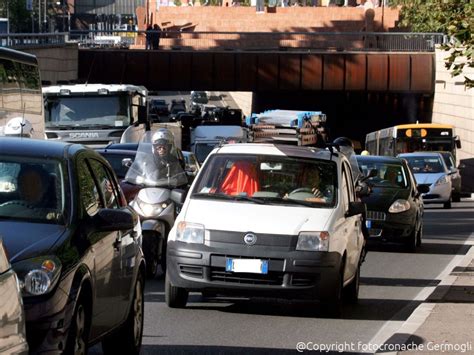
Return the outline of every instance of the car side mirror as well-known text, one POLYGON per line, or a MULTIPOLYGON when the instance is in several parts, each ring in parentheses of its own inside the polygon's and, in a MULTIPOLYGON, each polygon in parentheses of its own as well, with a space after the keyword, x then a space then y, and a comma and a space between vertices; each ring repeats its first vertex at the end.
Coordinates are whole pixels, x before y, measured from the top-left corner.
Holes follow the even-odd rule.
POLYGON ((179 189, 173 189, 171 192, 170 199, 176 203, 181 205, 182 204, 184 203, 187 194, 185 190, 179 189))
POLYGON ((134 218, 130 210, 126 208, 122 209, 110 209, 104 208, 99 210, 97 214, 93 218, 94 224, 97 230, 101 232, 120 230, 129 230, 134 229, 135 225, 134 218))
POLYGON ((356 194, 359 198, 364 197, 366 197, 370 195, 371 191, 370 187, 365 183, 362 183, 356 187, 356 194))
POLYGON ((465 169, 466 167, 466 165, 462 163, 460 163, 458 167, 458 169, 465 169))
POLYGON ((430 189, 429 186, 425 185, 417 185, 417 188, 418 192, 423 194, 424 193, 428 193, 430 189))
POLYGON ((362 202, 357 201, 353 202, 350 202, 349 205, 348 211, 346 212, 345 217, 349 217, 360 214, 365 214, 366 212, 366 205, 362 202))
POLYGON ((123 166, 127 168, 128 168, 133 164, 133 160, 130 158, 125 158, 123 159, 122 160, 122 166, 123 166))

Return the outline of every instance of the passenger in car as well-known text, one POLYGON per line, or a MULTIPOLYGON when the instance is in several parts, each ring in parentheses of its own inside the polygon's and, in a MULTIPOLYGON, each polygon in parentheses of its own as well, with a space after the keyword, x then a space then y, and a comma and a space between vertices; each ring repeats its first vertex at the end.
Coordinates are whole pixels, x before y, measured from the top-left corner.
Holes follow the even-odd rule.
POLYGON ((41 207, 45 207, 47 203, 47 198, 46 193, 48 189, 49 175, 43 168, 37 166, 27 165, 20 170, 17 180, 18 186, 18 191, 21 199, 32 208, 41 207))

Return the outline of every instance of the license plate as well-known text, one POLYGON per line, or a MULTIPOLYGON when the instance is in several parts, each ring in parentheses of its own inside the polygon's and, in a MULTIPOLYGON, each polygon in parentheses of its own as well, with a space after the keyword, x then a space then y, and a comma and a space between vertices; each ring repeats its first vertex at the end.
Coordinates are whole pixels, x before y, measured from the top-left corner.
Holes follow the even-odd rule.
POLYGON ((370 220, 366 220, 366 226, 369 230, 372 226, 372 221, 370 220))
POLYGON ((226 271, 231 272, 243 273, 247 273, 268 274, 268 261, 259 259, 240 259, 226 258, 226 271))

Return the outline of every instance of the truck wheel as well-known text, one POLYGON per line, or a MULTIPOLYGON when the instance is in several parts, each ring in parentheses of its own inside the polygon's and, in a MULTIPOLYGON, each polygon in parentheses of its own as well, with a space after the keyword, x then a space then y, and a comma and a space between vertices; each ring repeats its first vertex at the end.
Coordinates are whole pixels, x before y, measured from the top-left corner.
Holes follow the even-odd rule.
POLYGON ((144 314, 144 280, 140 272, 135 285, 133 298, 130 306, 130 310, 127 319, 118 331, 107 337, 102 342, 102 346, 105 354, 122 354, 139 355, 142 342, 144 314))
POLYGON ((188 292, 186 289, 177 287, 172 285, 169 279, 168 273, 166 273, 165 280, 165 301, 168 307, 173 308, 185 308, 188 298, 188 292))

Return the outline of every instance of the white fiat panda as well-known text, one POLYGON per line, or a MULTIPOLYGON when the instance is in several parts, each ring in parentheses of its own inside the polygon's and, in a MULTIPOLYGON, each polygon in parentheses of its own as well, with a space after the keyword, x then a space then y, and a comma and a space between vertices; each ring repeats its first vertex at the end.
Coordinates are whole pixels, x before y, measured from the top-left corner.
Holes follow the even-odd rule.
POLYGON ((319 300, 330 313, 339 313, 343 298, 355 302, 358 297, 360 267, 365 243, 361 229, 362 214, 366 205, 357 201, 349 161, 335 150, 268 144, 230 144, 214 149, 207 159, 191 187, 182 209, 168 237, 167 254, 167 269, 165 281, 165 297, 168 307, 182 307, 186 305, 189 291, 221 294, 319 300))

